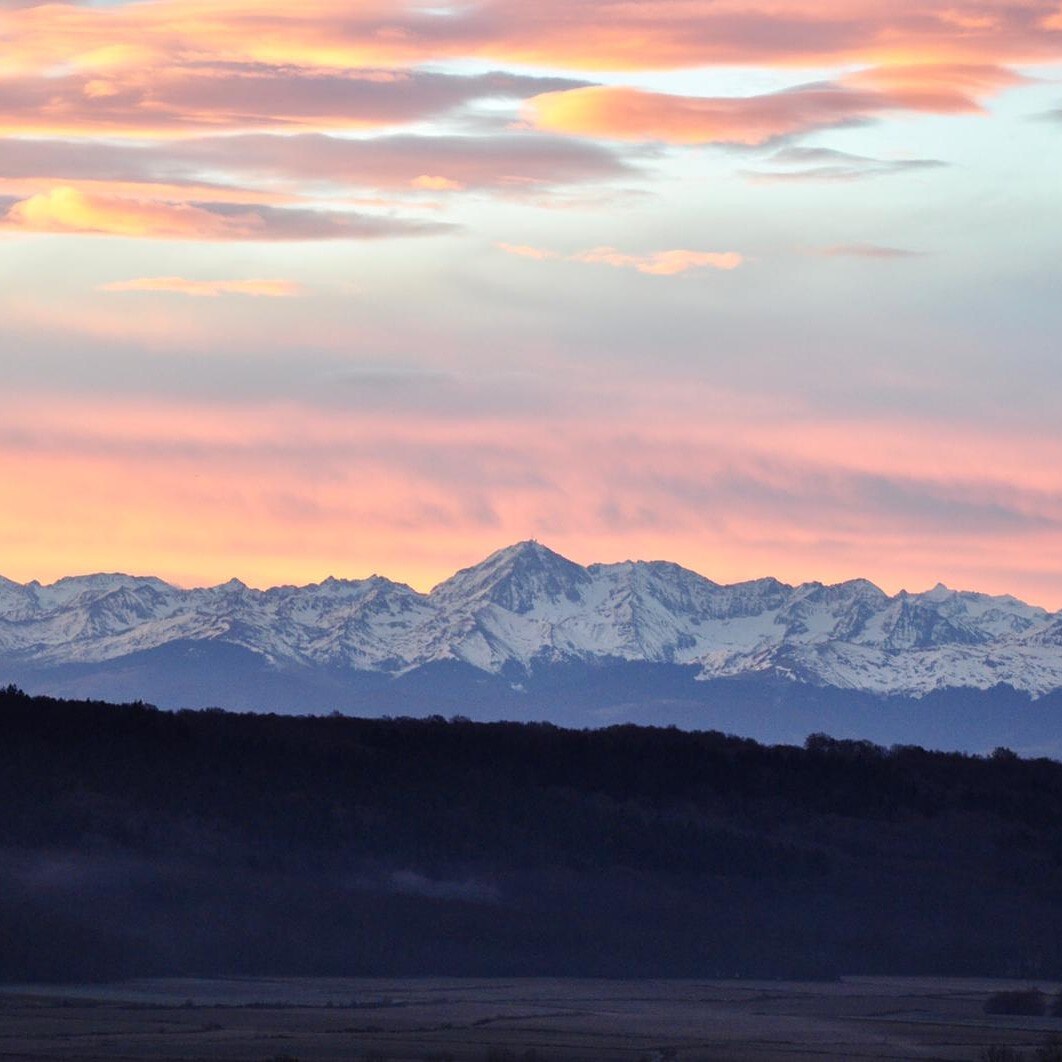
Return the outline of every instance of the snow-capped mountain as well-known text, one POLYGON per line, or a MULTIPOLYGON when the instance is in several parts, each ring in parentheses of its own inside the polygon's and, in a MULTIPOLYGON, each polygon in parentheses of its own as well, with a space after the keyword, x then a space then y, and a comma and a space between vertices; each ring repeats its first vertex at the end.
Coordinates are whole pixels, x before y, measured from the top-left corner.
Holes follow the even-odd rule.
POLYGON ((330 674, 402 675, 428 665, 454 661, 516 682, 553 664, 637 662, 688 665, 703 679, 755 675, 779 676, 810 685, 916 697, 947 688, 989 689, 1004 684, 1037 697, 1062 688, 1062 616, 1013 599, 937 587, 924 593, 888 595, 867 581, 790 586, 769 578, 723 586, 667 561, 579 565, 533 541, 498 550, 479 565, 460 571, 425 595, 381 577, 254 590, 236 580, 207 589, 181 589, 157 579, 115 574, 65 578, 49 586, 0 579, 0 673, 117 662, 166 646, 204 644, 237 647, 277 672, 328 669, 330 674))

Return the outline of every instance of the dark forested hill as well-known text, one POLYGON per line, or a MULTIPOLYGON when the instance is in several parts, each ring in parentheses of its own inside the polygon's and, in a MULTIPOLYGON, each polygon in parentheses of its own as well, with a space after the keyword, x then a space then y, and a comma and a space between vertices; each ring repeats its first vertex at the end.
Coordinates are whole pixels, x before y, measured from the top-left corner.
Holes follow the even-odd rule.
POLYGON ((805 747, 769 747, 720 734, 634 727, 572 732, 547 725, 160 712, 146 706, 52 701, 8 690, 0 702, 0 979, 83 978, 165 973, 734 975, 811 976, 845 973, 1062 974, 1062 764, 998 752, 989 759, 812 737, 805 747))

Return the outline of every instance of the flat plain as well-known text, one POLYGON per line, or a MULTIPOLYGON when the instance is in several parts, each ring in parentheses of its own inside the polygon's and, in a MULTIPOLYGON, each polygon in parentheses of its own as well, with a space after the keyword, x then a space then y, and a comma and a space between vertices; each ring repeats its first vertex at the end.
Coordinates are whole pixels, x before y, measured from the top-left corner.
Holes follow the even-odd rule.
MULTIPOLYGON (((991 1044, 1032 1052, 1062 1029, 1062 1018, 989 1016, 982 1009, 990 993, 1028 985, 991 980, 863 977, 820 983, 793 982, 545 979, 157 979, 106 985, 0 985, 0 1059, 129 1060, 217 1060, 221 1062, 376 1062, 380 1060, 440 1062, 548 1062, 746 1060, 750 1062, 901 1059, 980 1060, 991 1044)), ((1054 995, 1061 986, 1041 980, 1035 986, 1054 995)))

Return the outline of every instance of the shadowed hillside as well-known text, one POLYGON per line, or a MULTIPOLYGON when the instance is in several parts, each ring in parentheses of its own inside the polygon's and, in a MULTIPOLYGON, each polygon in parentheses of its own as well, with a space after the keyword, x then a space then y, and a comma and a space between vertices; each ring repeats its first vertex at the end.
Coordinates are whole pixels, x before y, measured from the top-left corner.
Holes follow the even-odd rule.
POLYGON ((146 706, 54 701, 9 690, 0 695, 0 972, 4 979, 71 979, 188 973, 690 976, 827 976, 838 973, 1062 974, 1062 764, 998 752, 989 759, 812 737, 805 748, 769 747, 716 733, 633 727, 574 732, 547 725, 399 719, 308 718, 158 711, 146 706))

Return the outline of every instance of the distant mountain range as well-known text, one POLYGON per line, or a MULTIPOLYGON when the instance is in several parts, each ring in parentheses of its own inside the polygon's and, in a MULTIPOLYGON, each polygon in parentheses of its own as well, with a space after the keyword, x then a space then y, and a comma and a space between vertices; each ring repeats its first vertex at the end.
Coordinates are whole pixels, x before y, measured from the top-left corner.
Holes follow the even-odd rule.
POLYGON ((772 702, 835 703, 839 694, 864 705, 867 697, 910 703, 935 695, 990 691, 1027 704, 1062 690, 1062 616, 1008 597, 953 590, 940 585, 924 593, 888 595, 867 580, 793 586, 769 578, 723 586, 668 561, 579 565, 531 540, 501 550, 423 594, 382 577, 255 590, 235 580, 213 588, 185 590, 153 578, 111 574, 64 578, 49 586, 0 579, 0 677, 37 691, 77 696, 138 697, 160 704, 289 710, 457 711, 474 716, 543 717, 585 723, 626 719, 711 725, 710 712, 690 715, 690 704, 763 704, 766 689, 772 702))

